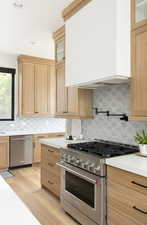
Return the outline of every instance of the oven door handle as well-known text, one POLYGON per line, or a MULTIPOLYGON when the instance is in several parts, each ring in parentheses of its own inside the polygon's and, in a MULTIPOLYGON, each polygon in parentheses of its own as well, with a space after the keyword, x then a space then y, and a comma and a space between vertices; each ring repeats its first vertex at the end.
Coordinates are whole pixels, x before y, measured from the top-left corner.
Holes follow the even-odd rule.
POLYGON ((74 174, 79 177, 82 178, 87 181, 93 184, 96 184, 97 182, 97 181, 90 178, 75 171, 66 166, 61 163, 57 163, 55 164, 62 168, 68 171, 68 172, 72 172, 70 173, 74 174))

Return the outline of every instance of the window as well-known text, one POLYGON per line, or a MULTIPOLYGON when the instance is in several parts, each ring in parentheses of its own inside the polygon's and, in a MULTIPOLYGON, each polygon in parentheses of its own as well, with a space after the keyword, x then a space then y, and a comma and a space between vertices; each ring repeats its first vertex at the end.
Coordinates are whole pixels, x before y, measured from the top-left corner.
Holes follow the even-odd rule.
POLYGON ((14 83, 15 69, 4 68, 0 67, 0 121, 5 121, 14 120, 14 83))

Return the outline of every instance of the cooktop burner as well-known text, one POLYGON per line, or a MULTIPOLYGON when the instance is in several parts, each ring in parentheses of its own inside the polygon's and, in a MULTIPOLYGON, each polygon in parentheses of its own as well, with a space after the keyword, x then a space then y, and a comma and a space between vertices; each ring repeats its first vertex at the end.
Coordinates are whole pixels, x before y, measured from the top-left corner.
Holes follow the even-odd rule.
POLYGON ((88 152, 89 153, 98 155, 104 158, 106 158, 118 156, 134 153, 139 151, 138 147, 124 144, 112 142, 100 140, 99 140, 92 142, 88 142, 72 144, 68 144, 67 147, 74 149, 78 151, 88 152))

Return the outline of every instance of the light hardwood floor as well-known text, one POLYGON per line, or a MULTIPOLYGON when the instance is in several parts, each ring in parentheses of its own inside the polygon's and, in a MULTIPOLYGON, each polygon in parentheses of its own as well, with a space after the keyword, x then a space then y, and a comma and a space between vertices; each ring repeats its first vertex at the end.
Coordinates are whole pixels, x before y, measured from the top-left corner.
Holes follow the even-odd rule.
POLYGON ((53 195, 49 192, 41 188, 40 181, 40 167, 38 166, 34 166, 32 167, 20 169, 12 170, 12 172, 15 176, 15 177, 7 179, 7 182, 11 187, 14 191, 22 200, 28 207, 41 224, 42 225, 78 225, 78 223, 74 221, 71 217, 66 214, 61 207, 59 200, 53 195))

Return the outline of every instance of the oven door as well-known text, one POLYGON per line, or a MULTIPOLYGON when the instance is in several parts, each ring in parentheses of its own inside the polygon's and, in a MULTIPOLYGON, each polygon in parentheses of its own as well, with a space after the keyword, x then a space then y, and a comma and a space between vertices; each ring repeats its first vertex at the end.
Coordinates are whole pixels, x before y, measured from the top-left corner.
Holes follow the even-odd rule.
POLYGON ((99 177, 89 173, 83 170, 67 164, 65 163, 58 163, 58 165, 62 168, 61 173, 61 202, 67 201, 69 203, 74 207, 80 211, 82 213, 93 220, 98 224, 105 224, 106 208, 106 201, 105 178, 99 177))

